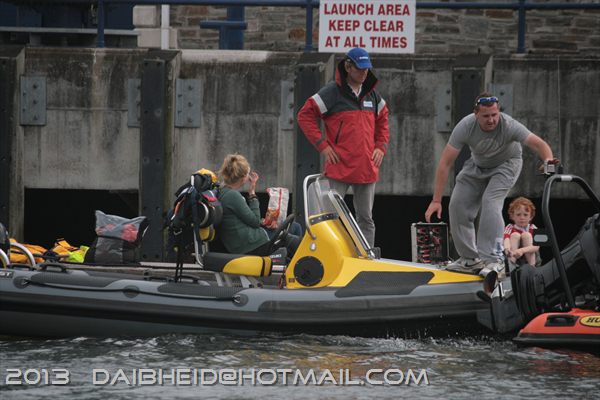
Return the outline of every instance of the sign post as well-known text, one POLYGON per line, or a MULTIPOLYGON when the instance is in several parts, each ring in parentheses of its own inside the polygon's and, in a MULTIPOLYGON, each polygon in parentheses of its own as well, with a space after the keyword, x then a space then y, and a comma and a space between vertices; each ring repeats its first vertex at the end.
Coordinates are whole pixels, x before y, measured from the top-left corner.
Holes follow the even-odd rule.
POLYGON ((362 47, 370 53, 414 53, 416 0, 321 0, 319 15, 319 52, 333 53, 338 52, 344 52, 354 47, 362 47))

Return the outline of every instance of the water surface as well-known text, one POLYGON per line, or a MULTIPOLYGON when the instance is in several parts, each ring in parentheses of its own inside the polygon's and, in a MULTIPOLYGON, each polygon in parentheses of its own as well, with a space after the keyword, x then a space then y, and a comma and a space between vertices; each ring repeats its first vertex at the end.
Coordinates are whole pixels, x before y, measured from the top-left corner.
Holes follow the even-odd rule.
POLYGON ((482 338, 405 340, 401 339, 370 339, 340 336, 285 335, 269 334, 250 336, 219 334, 201 335, 169 335, 146 338, 83 338, 52 340, 0 338, 0 396, 3 400, 16 399, 164 399, 178 398, 227 399, 386 399, 410 398, 419 399, 502 399, 567 398, 574 399, 597 398, 600 386, 600 357, 585 352, 518 347, 509 340, 482 338), (201 385, 191 384, 175 385, 167 379, 163 385, 142 385, 116 380, 114 384, 103 383, 107 375, 97 371, 97 385, 93 384, 93 369, 108 372, 111 380, 121 372, 131 382, 133 371, 206 371, 205 378, 214 378, 210 371, 241 371, 254 376, 255 382, 251 384, 249 375, 242 385, 219 383, 201 385), (7 372, 17 369, 23 374, 29 369, 28 377, 31 382, 42 368, 69 370, 69 385, 7 385, 7 372), (275 384, 271 384, 273 375, 267 372, 283 370, 300 371, 305 378, 312 370, 316 379, 323 378, 322 382, 291 383, 292 375, 287 375, 288 381, 284 386, 280 375, 275 384), (419 381, 400 379, 399 371, 406 374, 410 370, 421 377, 419 381), (389 382, 383 382, 383 374, 388 371, 389 382), (260 382, 256 378, 259 370, 263 371, 260 382), (328 380, 327 370, 336 381, 328 380), (365 379, 371 369, 370 382, 365 379))

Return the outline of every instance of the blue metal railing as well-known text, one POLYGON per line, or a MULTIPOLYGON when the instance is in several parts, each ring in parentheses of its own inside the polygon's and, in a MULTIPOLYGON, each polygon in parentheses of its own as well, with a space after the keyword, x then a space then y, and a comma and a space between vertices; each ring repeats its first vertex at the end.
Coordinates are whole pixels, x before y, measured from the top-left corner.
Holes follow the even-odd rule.
POLYGON ((436 8, 459 9, 505 9, 518 10, 518 42, 517 53, 525 53, 526 12, 527 10, 540 9, 546 10, 569 9, 600 9, 600 3, 529 3, 525 0, 519 0, 515 3, 498 3, 476 2, 454 3, 426 2, 416 2, 417 8, 436 8))
POLYGON ((227 20, 207 21, 200 21, 200 28, 215 29, 219 30, 219 49, 243 49, 244 43, 244 37, 243 30, 247 29, 247 24, 245 20, 245 6, 231 6, 227 8, 227 20))
MULTIPOLYGON (((164 5, 192 5, 227 6, 281 6, 306 8, 306 19, 305 52, 314 52, 312 41, 313 25, 313 10, 320 7, 320 0, 95 0, 36 0, 30 2, 43 3, 85 3, 90 4, 97 3, 98 10, 97 47, 104 47, 104 4, 164 5)), ((526 11, 535 9, 544 10, 589 9, 600 9, 600 3, 529 3, 525 0, 520 0, 511 3, 477 2, 458 2, 454 3, 444 2, 433 2, 417 1, 415 7, 425 9, 509 9, 518 11, 518 42, 517 53, 525 53, 526 11)))

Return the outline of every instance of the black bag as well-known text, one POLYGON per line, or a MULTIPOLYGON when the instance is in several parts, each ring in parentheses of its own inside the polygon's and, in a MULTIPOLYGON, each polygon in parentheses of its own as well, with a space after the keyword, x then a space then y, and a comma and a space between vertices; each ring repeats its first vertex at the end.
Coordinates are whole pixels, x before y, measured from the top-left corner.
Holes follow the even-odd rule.
POLYGON ((126 264, 139 263, 141 256, 141 245, 144 234, 149 224, 145 216, 129 219, 114 215, 104 214, 102 211, 96 210, 96 231, 97 237, 92 244, 86 254, 85 259, 85 263, 126 264))

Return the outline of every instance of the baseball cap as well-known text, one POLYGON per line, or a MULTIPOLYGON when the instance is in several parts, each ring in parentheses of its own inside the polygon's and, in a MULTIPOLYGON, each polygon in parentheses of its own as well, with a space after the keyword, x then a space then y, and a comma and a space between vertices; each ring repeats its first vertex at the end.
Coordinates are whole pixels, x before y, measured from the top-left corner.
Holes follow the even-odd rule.
POLYGON ((371 64, 369 55, 367 51, 361 48, 353 48, 347 52, 346 57, 352 61, 356 66, 356 67, 361 69, 368 68, 372 68, 372 64, 371 64))

